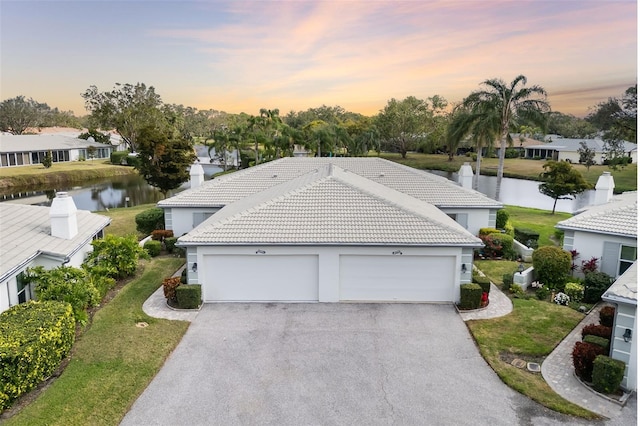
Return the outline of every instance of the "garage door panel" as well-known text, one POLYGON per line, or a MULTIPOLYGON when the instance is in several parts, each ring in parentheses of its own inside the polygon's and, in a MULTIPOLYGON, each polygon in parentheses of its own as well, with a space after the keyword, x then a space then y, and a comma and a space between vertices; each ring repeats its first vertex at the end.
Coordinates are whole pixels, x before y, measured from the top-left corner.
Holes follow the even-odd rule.
POLYGON ((203 258, 206 271, 206 282, 203 289, 205 302, 218 301, 318 301, 318 256, 282 255, 225 255, 219 256, 207 255, 203 258))
POLYGON ((342 255, 340 259, 340 299, 344 301, 408 301, 451 302, 453 298, 453 293, 455 262, 455 256, 364 256, 342 255))

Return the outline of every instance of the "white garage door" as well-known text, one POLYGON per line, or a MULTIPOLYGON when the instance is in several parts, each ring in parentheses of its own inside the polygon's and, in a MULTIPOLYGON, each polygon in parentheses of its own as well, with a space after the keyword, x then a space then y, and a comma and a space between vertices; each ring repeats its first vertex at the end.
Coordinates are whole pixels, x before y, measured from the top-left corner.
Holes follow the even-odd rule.
POLYGON ((344 255, 340 257, 340 299, 344 301, 410 301, 433 302, 451 302, 454 298, 454 292, 455 256, 366 256, 344 255))
POLYGON ((208 255, 203 258, 206 271, 206 281, 203 286, 203 298, 205 302, 220 301, 318 301, 318 256, 254 255, 224 255, 218 256, 208 255))

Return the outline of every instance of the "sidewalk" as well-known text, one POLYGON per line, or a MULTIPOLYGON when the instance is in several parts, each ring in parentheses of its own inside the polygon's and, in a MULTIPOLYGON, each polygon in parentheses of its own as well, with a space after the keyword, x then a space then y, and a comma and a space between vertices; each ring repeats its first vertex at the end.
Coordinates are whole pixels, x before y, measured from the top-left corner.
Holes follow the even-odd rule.
POLYGON ((508 314, 512 311, 513 307, 511 300, 496 286, 492 282, 491 286, 491 290, 489 294, 489 304, 486 308, 469 312, 461 311, 459 313, 463 321, 495 318, 504 316, 508 314))
MULTIPOLYGON (((192 322, 197 316, 200 310, 180 310, 171 308, 167 305, 162 286, 160 286, 143 304, 142 308, 145 313, 152 317, 173 320, 180 320, 192 322)), ((184 267, 183 265, 173 276, 180 276, 184 267)))
POLYGON ((564 398, 584 408, 613 420, 621 414, 623 407, 609 400, 586 387, 575 377, 571 354, 575 343, 582 340, 581 330, 586 324, 599 324, 599 310, 602 304, 595 307, 554 350, 543 362, 541 371, 544 379, 554 391, 564 398))

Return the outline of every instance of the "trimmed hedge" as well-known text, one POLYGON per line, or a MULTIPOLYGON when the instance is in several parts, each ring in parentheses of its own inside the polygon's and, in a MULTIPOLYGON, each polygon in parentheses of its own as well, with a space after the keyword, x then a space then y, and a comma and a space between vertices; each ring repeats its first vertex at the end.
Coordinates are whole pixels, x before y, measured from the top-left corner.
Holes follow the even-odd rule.
POLYGON ((143 247, 147 252, 148 252, 150 256, 155 257, 159 255, 161 253, 162 249, 162 244, 160 241, 150 240, 146 242, 145 243, 143 247))
POLYGON ((576 342, 576 343, 572 352, 573 365, 577 376, 584 380, 591 382, 592 380, 593 365, 594 361, 598 355, 604 355, 606 350, 606 349, 592 343, 582 342, 576 342))
POLYGON ((201 284, 184 284, 186 285, 181 285, 175 289, 178 307, 182 309, 194 309, 199 307, 201 303, 201 284))
POLYGON ((610 342, 609 340, 603 337, 592 335, 585 335, 583 339, 584 342, 595 344, 604 348, 608 351, 609 346, 610 342))
POLYGON ((496 212, 496 228, 501 229, 505 229, 508 221, 509 219, 509 213, 505 209, 501 209, 496 212))
POLYGON ((611 394, 619 388, 624 376, 625 363, 619 360, 613 359, 604 355, 598 355, 595 359, 593 363, 592 379, 594 388, 599 392, 611 394))
POLYGON ((461 292, 460 307, 463 309, 476 309, 480 307, 482 295, 482 288, 480 285, 473 283, 463 284, 459 287, 461 292))
POLYGON ((14 306, 0 314, 0 412, 8 407, 19 396, 28 392, 41 382, 53 374, 72 347, 75 337, 75 321, 72 307, 68 303, 53 301, 45 301, 41 302, 32 301, 14 306))
POLYGON ((525 228, 514 228, 514 239, 525 245, 527 245, 532 248, 538 248, 539 233, 533 230, 525 228), (530 243, 530 245, 527 244, 530 243))
POLYGON ((175 249, 176 241, 177 243, 177 238, 175 237, 168 237, 164 239, 165 247, 168 253, 173 253, 175 249))
POLYGON ((492 234, 496 233, 500 233, 500 231, 498 229, 494 228, 486 227, 488 228, 480 228, 479 231, 479 236, 483 236, 492 234))
POLYGON ((151 238, 154 240, 158 241, 162 241, 166 239, 166 238, 170 238, 174 236, 174 234, 172 230, 157 229, 151 232, 151 238))
POLYGON ((598 336, 606 339, 611 340, 612 333, 612 329, 613 328, 601 325, 592 324, 585 326, 582 330, 582 335, 583 339, 588 335, 598 336))
POLYGON ((171 277, 163 279, 163 289, 164 295, 166 299, 172 301, 176 301, 176 290, 181 284, 181 277, 171 277))
POLYGON ((474 282, 473 283, 477 284, 481 287, 483 292, 489 293, 490 291, 491 286, 491 282, 489 278, 485 276, 474 276, 472 280, 474 282))
POLYGON ((585 289, 583 301, 587 303, 596 303, 600 301, 603 294, 611 285, 613 281, 610 276, 602 272, 590 272, 585 275, 584 284, 585 289))
POLYGON ((534 269, 535 269, 538 281, 543 283, 553 290, 558 290, 562 291, 570 273, 572 261, 571 254, 567 251, 555 246, 546 246, 535 250, 532 254, 532 260, 534 269))
POLYGON ((110 162, 115 165, 128 165, 127 160, 128 152, 124 151, 118 151, 116 152, 112 152, 110 156, 110 162))
POLYGON ((606 306, 602 308, 601 309, 599 313, 600 323, 600 324, 607 327, 613 327, 614 320, 615 314, 615 308, 612 306, 606 306))
POLYGON ((146 235, 150 234, 155 230, 160 229, 164 229, 164 209, 155 207, 144 211, 140 213, 135 216, 136 225, 136 229, 140 232, 146 235))

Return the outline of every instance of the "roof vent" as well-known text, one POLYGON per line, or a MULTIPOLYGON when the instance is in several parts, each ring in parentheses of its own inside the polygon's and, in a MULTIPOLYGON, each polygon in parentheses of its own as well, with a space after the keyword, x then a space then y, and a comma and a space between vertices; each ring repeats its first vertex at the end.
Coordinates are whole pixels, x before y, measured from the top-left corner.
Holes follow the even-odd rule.
POLYGON ((382 172, 379 174, 379 178, 380 176, 381 178, 385 176, 385 174, 386 173, 382 172))
POLYGON ((273 174, 272 177, 272 178, 276 178, 278 175, 277 174, 273 174))

